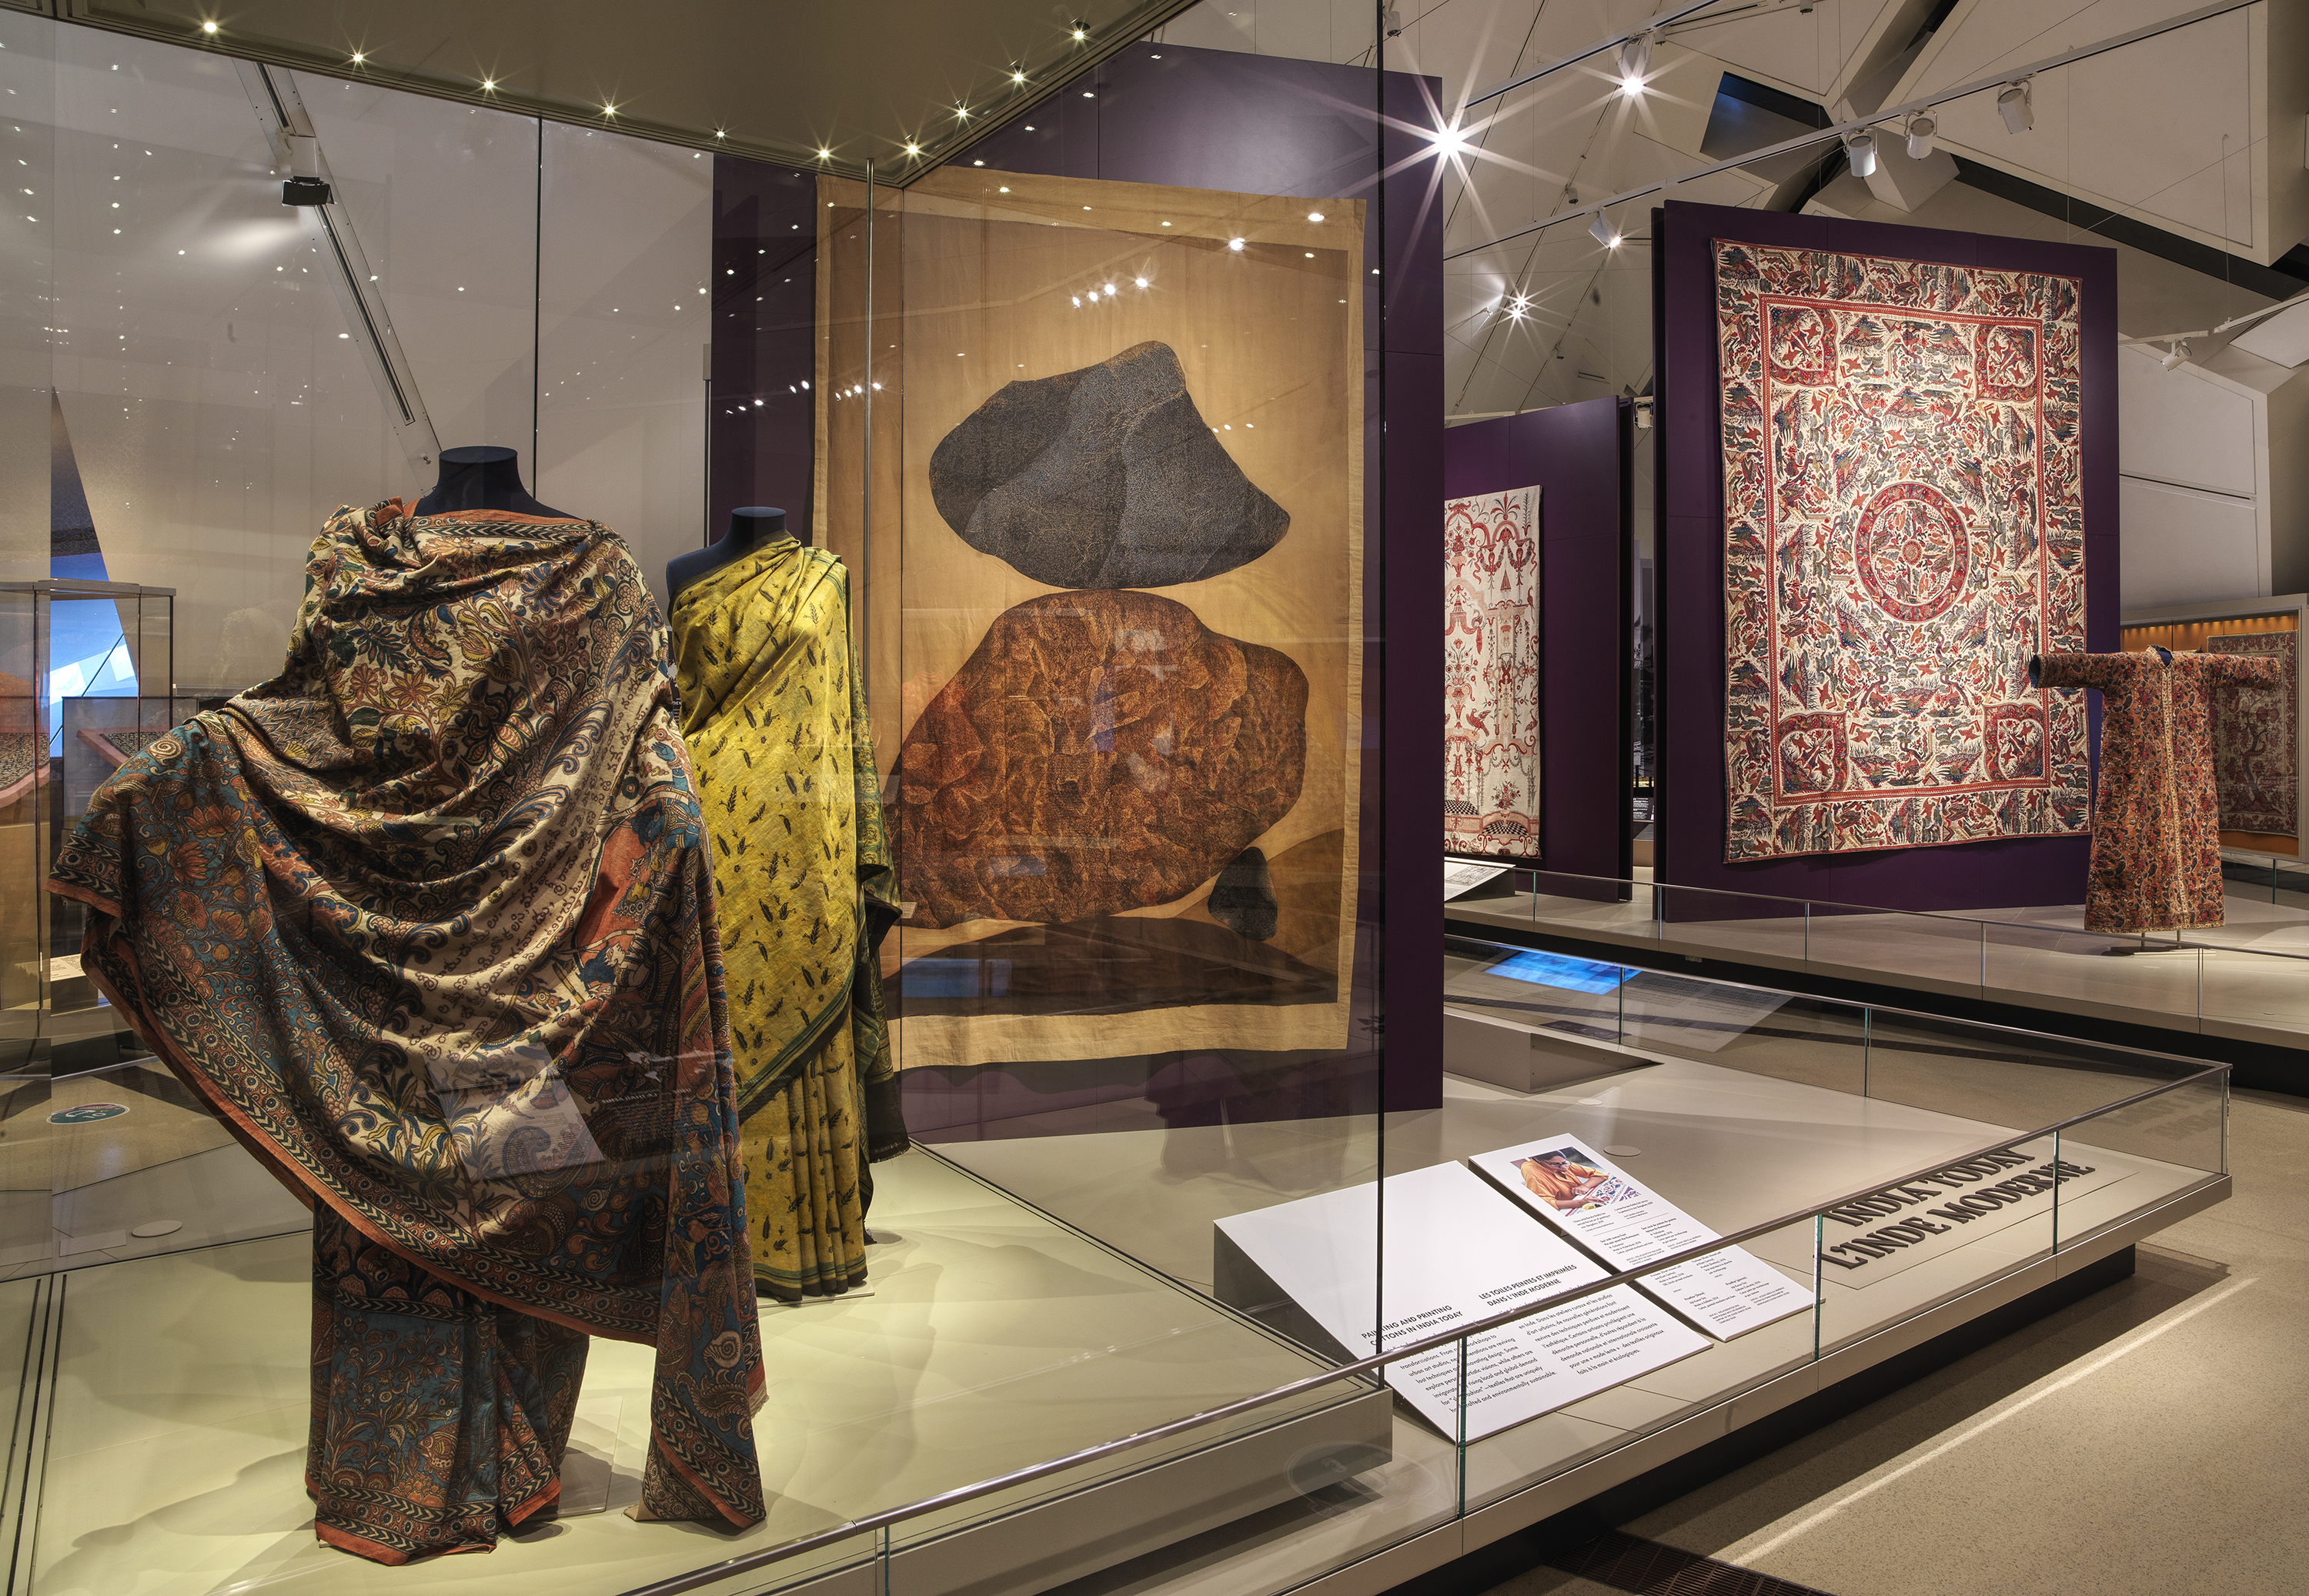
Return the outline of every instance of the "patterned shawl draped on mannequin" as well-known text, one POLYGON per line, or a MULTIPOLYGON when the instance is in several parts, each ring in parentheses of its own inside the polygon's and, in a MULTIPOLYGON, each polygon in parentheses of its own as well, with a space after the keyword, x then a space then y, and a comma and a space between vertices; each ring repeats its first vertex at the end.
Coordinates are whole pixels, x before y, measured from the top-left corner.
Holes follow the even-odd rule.
POLYGON ((865 1281, 864 1213, 872 1186, 866 1166, 906 1146, 887 1035, 877 948, 897 915, 864 690, 850 640, 848 574, 835 556, 784 537, 697 580, 672 598, 672 616, 684 722, 718 881, 757 1290, 783 1300, 838 1293, 865 1281))
POLYGON ((415 519, 395 500, 333 515, 312 547, 305 596, 282 675, 155 741, 113 773, 62 849, 49 888, 91 905, 84 963, 137 1031, 290 1189, 316 1207, 314 1423, 307 1480, 324 1540, 381 1561, 489 1546, 554 1500, 589 1333, 657 1348, 644 1512, 744 1526, 764 1514, 749 1417, 763 1383, 709 865, 675 710, 666 629, 621 539, 597 523, 476 511, 415 519))

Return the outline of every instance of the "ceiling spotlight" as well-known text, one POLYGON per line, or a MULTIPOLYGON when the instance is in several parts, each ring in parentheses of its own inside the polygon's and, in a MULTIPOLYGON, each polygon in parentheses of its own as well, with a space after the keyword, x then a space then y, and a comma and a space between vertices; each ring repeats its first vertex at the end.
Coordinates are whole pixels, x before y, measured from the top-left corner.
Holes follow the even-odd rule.
POLYGON ((1628 39, 1622 45, 1621 54, 1621 91, 1632 96, 1642 91, 1650 62, 1653 35, 1647 31, 1628 39))
POLYGON ((1864 178, 1873 174, 1877 167, 1877 153, 1874 134, 1866 129, 1846 135, 1843 141, 1852 172, 1855 176, 1864 178))
POLYGON ((1084 41, 1087 37, 1085 30, 1077 23, 1071 30, 1071 38, 1077 42, 1084 41))
POLYGON ((918 156, 921 152, 919 145, 912 142, 907 142, 904 147, 904 151, 910 156, 918 156))
POLYGON ((208 21, 202 23, 201 31, 205 35, 214 36, 219 30, 219 24, 212 21, 208 21))
POLYGON ((1242 252, 1245 247, 1245 239, 1238 237, 1229 239, 1228 247, 1232 252, 1242 252))
POLYGON ((1592 220, 1588 231, 1598 244, 1607 248, 1617 248, 1621 241, 1621 235, 1613 229, 1605 215, 1599 211, 1592 220))
POLYGON ((1011 76, 1011 81, 1016 84, 1023 84, 1027 82, 1026 75, 1021 71, 1014 71, 1011 76))
POLYGON ((831 159, 831 149, 821 148, 817 152, 817 158, 822 160, 831 159))
POLYGON ((1518 294, 1503 302, 1511 320, 1519 321, 1524 318, 1528 309, 1530 301, 1528 296, 1518 294))
POLYGON ((2034 120, 2031 87, 2028 80, 2025 79, 2007 85, 1998 95, 1997 107, 2009 132, 2015 134, 2031 131, 2034 120))
POLYGON ((1937 117, 1928 110, 1914 114, 1907 120, 1905 126, 1907 153, 1911 159, 1922 160, 1933 152, 1937 128, 1937 117))
POLYGON ((493 92, 497 85, 493 78, 486 78, 481 81, 480 86, 485 92, 493 92))
POLYGON ((1439 152, 1448 155, 1458 155, 1468 147, 1468 139, 1466 131, 1457 125, 1438 130, 1435 136, 1435 147, 1439 152))
POLYGON ((1146 289, 1148 285, 1148 280, 1144 277, 1139 277, 1135 280, 1136 286, 1140 289, 1146 289))
POLYGON ((2188 358, 2190 351, 2189 344, 2184 340, 2175 340, 2159 361, 2163 368, 2169 371, 2175 368, 2188 358))
POLYGON ((617 108, 613 103, 604 103, 602 108, 605 116, 613 117, 617 113, 617 108))
POLYGON ((1308 215, 1307 219, 1310 222, 1319 223, 1325 220, 1325 213, 1319 211, 1310 211, 1308 215))
POLYGON ((365 52, 356 51, 351 57, 351 64, 358 65, 365 64, 365 52))

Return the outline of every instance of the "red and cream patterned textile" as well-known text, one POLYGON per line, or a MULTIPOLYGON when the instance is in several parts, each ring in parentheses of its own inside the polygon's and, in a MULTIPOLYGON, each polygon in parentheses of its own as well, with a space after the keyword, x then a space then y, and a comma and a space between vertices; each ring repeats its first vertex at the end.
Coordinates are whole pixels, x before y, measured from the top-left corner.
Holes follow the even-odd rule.
POLYGON ((2281 683, 2275 693, 2224 682, 2215 690, 2212 727, 2219 823, 2223 828, 2298 837, 2298 694, 2296 633, 2258 633, 2211 636, 2202 644, 2206 652, 2275 658, 2281 663, 2281 683))
POLYGON ((2211 729, 2213 694, 2221 684, 2266 690, 2280 684, 2282 666, 2274 658, 2197 652, 2164 655, 2149 651, 2104 654, 2048 653, 2042 659, 2041 681, 2046 690, 2094 688, 2105 694, 2101 758, 2085 918, 2088 931, 2128 932, 2222 925, 2225 919, 2211 729))
POLYGON ((1539 800, 1541 784, 1539 646, 1541 577, 1539 538, 1540 487, 1533 487, 1445 502, 1445 849, 1452 852, 1492 855, 1534 862, 1540 858, 1539 800))
POLYGON ((2080 470, 2080 281, 2071 278, 1717 241, 1716 255, 1725 472, 1727 861, 2077 833, 2088 828, 2087 733, 2082 704, 2029 688, 2026 664, 2032 652, 2082 649, 2086 600, 2080 470))

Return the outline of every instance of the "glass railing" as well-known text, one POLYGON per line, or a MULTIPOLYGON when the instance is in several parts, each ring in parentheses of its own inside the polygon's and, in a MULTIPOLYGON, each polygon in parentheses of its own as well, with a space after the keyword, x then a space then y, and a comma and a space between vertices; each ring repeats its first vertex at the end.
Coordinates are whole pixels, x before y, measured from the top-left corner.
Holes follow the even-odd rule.
POLYGON ((1527 928, 1601 947, 1644 945, 1773 971, 1881 982, 1917 990, 2292 1046, 2309 1040, 2309 1005, 2299 998, 2309 973, 2309 872, 2271 861, 2270 869, 2232 867, 2228 897, 2234 911, 2227 926, 2138 934, 2087 932, 2076 908, 1930 912, 1535 870, 1512 869, 1448 906, 1461 925, 1527 928))
MULTIPOLYGON (((1261 1392, 624 1592, 785 1589, 841 1560, 884 1570, 910 1557, 971 1557, 956 1537, 1016 1511, 1121 1485, 1192 1454, 1198 1438, 1244 1437, 1267 1418, 1394 1385, 1391 1445, 1298 1458, 1255 1526, 1205 1535, 1180 1556, 1232 1591, 1279 1592, 1475 1511, 1518 1500, 1540 1518, 1629 1473, 1618 1454, 1682 1425, 1712 1435, 1741 1421, 1731 1403, 1761 1413, 1994 1303, 2072 1273, 2225 1192, 2227 1068, 2165 1056, 1455 938, 1444 986, 1447 1014, 1519 1033, 1535 1051, 1552 1051, 1556 1084, 1521 1093, 1453 1080, 1440 1110, 1388 1117, 1387 1250, 1409 1244, 1393 1209, 1423 1212, 1403 1177, 1426 1181, 1440 1160, 1482 1170, 1570 1144, 1626 1188, 1555 1224, 1503 1185, 1467 1190, 1552 1243, 1579 1238, 1593 1255, 1578 1283, 1423 1332, 1414 1264, 1381 1268, 1373 1301, 1388 1320, 1379 1349, 1261 1392), (1517 1385, 1578 1360, 1624 1356, 1633 1372, 1567 1402, 1516 1402, 1517 1385), (1613 1203, 1651 1203, 1638 1228, 1683 1240, 1612 1269, 1613 1203), (1708 1316, 1743 1285, 1755 1311, 1708 1316), (1664 1202, 1691 1229, 1660 1228, 1664 1202)), ((1030 1190, 1012 1160, 1011 1196, 1065 1206, 1066 1193, 1030 1190)), ((1245 1304, 1248 1318, 1279 1324, 1289 1317, 1245 1304)), ((1427 1235, 1424 1251, 1451 1250, 1449 1237, 1427 1235)))
MULTIPOLYGON (((878 1171, 870 1298, 763 1312, 772 1403, 758 1419, 770 1518, 730 1540, 625 1520, 647 1429, 647 1350, 595 1344, 555 1524, 501 1546, 490 1568, 604 1596, 785 1591, 842 1574, 869 1590, 1042 1590, 1121 1566, 1133 1589, 1157 1589, 1173 1566, 1247 1596, 1282 1592, 1486 1509, 1483 1534, 1544 1516, 1980 1311, 2119 1255, 2131 1240, 2226 1195, 2227 1068, 2166 1056, 1455 936, 1438 995, 1446 1023, 1440 1100, 1387 1114, 1052 1136, 1022 1134, 915 1150, 878 1171)), ((0 1325, 33 1376, 19 1390, 15 1513, 35 1574, 80 1563, 177 1571, 151 1589, 409 1587, 472 1577, 466 1557, 386 1571, 281 1532, 302 1443, 303 1236, 292 1233, 0 1284, 0 1325)), ((237 1197, 219 1187, 206 1223, 226 1223, 237 1197)))

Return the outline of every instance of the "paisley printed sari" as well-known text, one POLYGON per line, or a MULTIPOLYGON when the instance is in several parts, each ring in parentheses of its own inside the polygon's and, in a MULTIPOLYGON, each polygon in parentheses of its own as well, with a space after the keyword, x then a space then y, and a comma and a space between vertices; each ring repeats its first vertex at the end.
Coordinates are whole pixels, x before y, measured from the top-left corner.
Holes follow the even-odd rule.
POLYGON ((850 639, 848 574, 835 556, 784 537, 694 582, 673 597, 671 609, 684 722, 717 876, 757 1290, 783 1301, 837 1293, 864 1282, 869 1163, 903 1151, 906 1143, 889 1048, 877 948, 897 915, 865 697, 850 639))
POLYGON ((644 1513, 743 1527, 764 1514, 750 1419, 763 1383, 710 868, 676 712, 666 629, 622 541, 598 523, 475 511, 414 518, 395 500, 333 515, 312 547, 306 593, 281 675, 152 742, 113 772, 61 850, 49 887, 92 907, 83 964, 139 1032, 271 1171, 316 1210, 313 1427, 307 1480, 323 1540, 388 1564, 431 1552, 489 1550, 499 1531, 551 1509, 590 1334, 653 1344, 657 1355, 644 1513))

